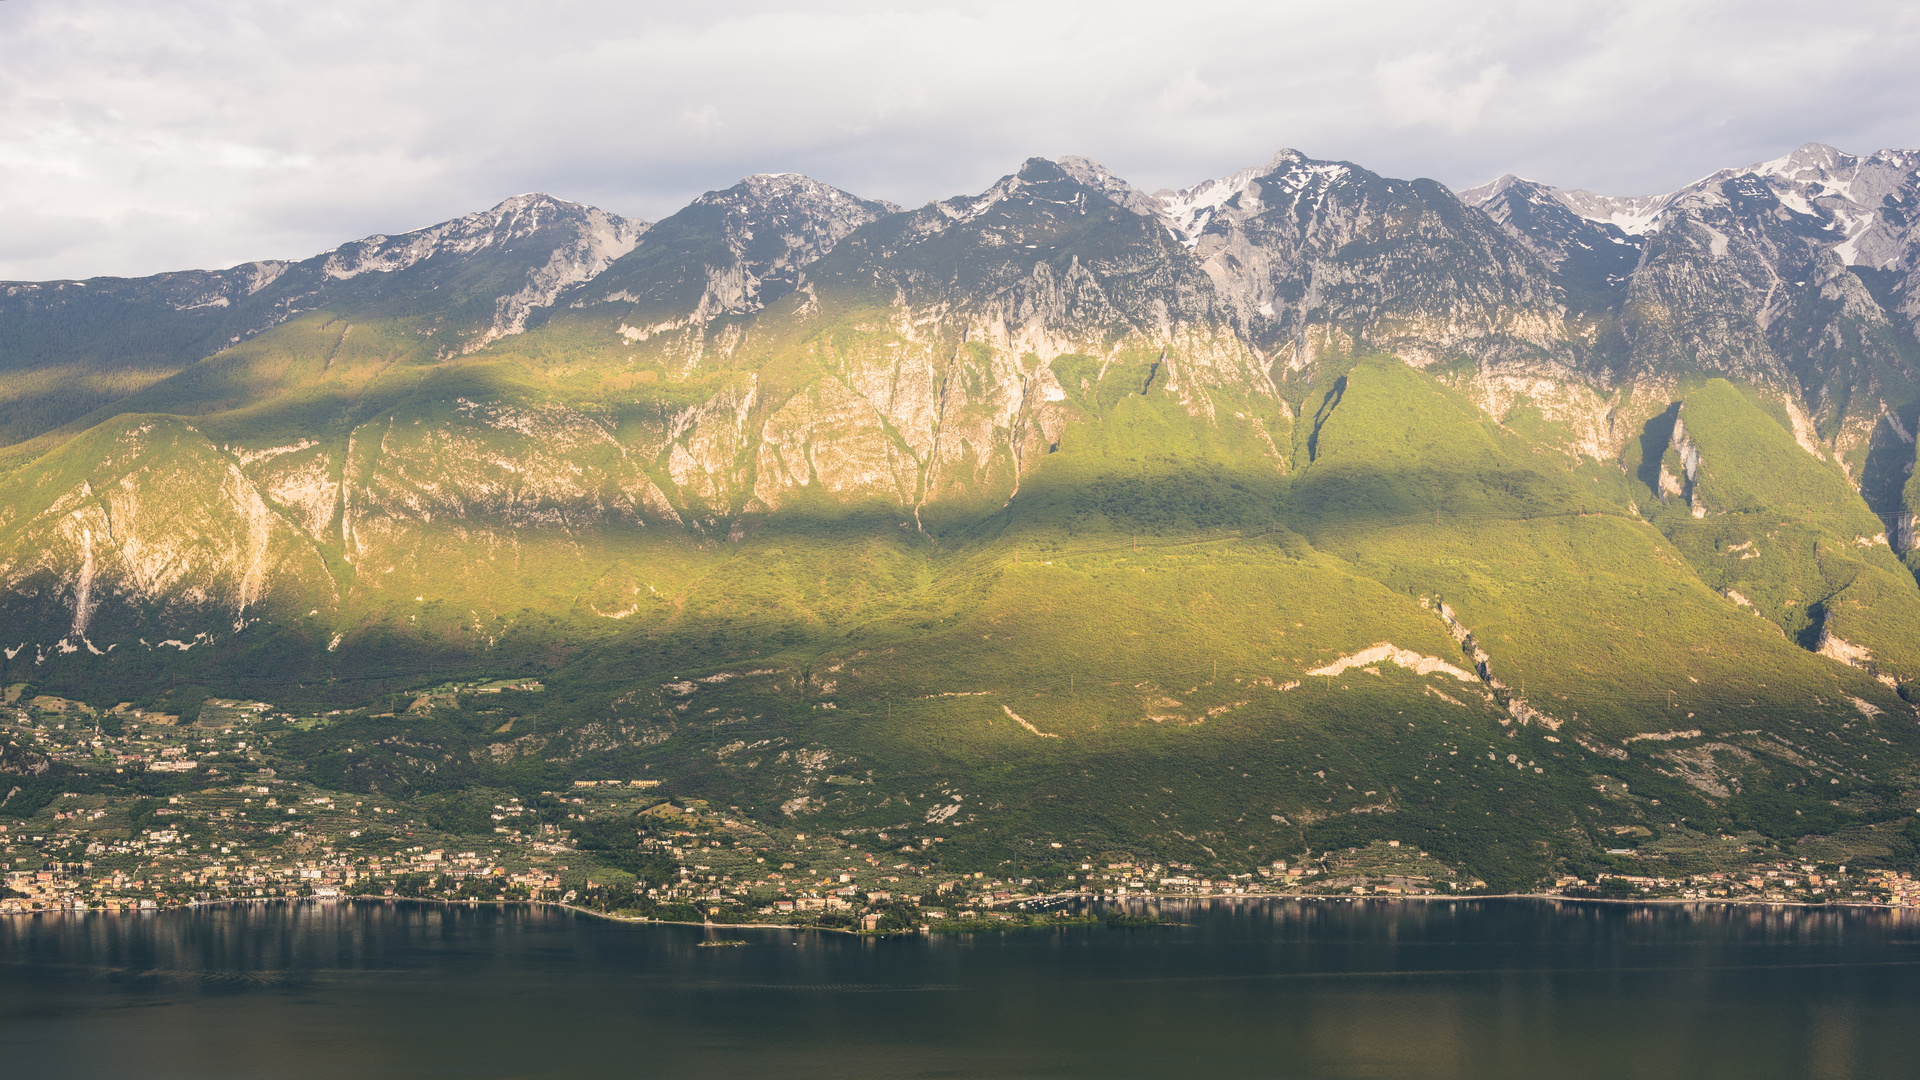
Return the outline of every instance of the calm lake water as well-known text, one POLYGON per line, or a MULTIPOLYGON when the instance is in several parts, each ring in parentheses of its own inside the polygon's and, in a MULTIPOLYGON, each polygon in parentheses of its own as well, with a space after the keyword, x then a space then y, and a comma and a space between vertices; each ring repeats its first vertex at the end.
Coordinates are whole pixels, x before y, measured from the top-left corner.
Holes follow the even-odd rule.
POLYGON ((728 931, 748 946, 699 949, 703 928, 621 925, 556 911, 375 903, 303 903, 132 915, 64 915, 0 919, 0 1060, 11 1077, 1158 1077, 1173 1076, 1521 1078, 1888 1077, 1920 1074, 1920 923, 1888 912, 1503 902, 1265 902, 1163 907, 1187 924, 1166 930, 1071 929, 1003 935, 886 939, 772 931, 728 931))

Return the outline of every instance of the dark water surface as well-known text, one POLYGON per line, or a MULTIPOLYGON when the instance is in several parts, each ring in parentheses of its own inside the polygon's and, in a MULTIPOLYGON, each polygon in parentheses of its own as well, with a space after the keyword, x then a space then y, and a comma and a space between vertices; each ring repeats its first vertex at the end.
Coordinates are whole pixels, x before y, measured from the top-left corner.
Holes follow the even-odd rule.
POLYGON ((1920 923, 1888 912, 1495 902, 1262 902, 1165 909, 1188 924, 1158 931, 1091 928, 964 937, 873 939, 779 931, 728 931, 748 946, 699 949, 703 928, 621 925, 556 911, 381 903, 299 903, 118 916, 72 914, 0 919, 0 1067, 17 1077, 1023 1077, 1894 1077, 1920 1074, 1920 923))

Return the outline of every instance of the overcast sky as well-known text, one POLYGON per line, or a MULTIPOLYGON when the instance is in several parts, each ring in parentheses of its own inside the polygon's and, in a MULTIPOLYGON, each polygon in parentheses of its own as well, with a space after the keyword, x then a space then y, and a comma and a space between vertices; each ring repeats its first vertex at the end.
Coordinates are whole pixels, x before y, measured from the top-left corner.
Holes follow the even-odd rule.
POLYGON ((1920 145, 1920 13, 1900 0, 1855 0, 1847 5, 1766 2, 1230 3, 1201 0, 981 3, 497 3, 492 1, 4 0, 0 23, 0 278, 30 279, 222 266, 260 257, 301 258, 369 233, 407 231, 535 189, 652 221, 753 171, 801 171, 857 193, 910 205, 982 189, 1028 156, 1090 155, 1147 190, 1187 184, 1265 160, 1283 145, 1401 177, 1430 176, 1458 189, 1507 173, 1615 194, 1666 192, 1717 168, 1768 159, 1815 140, 1857 153, 1920 145))

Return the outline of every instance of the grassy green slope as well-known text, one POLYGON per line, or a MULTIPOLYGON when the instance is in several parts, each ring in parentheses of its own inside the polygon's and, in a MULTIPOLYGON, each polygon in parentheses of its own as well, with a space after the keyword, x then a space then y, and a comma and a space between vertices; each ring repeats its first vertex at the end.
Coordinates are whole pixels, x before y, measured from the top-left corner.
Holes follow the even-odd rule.
MULTIPOLYGON (((1329 681, 1304 678, 1305 669, 1385 640, 1424 655, 1459 658, 1443 623, 1414 599, 1357 573, 1277 525, 1286 479, 1277 462, 1242 440, 1221 439, 1162 394, 1142 393, 1131 390, 1106 402, 1104 419, 1070 427, 1004 511, 915 555, 870 556, 862 576, 882 584, 866 609, 871 619, 839 641, 813 639, 754 661, 759 674, 705 683, 686 677, 634 691, 612 663, 604 665, 606 717, 668 738, 642 759, 770 816, 947 834, 957 854, 1034 857, 1089 858, 1104 850, 1162 850, 1208 861, 1224 850, 1238 865, 1295 852, 1321 820, 1404 808, 1391 788, 1440 741, 1503 730, 1477 686, 1446 675, 1420 680, 1395 667, 1329 681), (795 751, 818 756, 812 770, 791 766, 795 751)), ((1516 856, 1480 822, 1467 824, 1422 791, 1437 847, 1501 852, 1486 865, 1507 867, 1516 856)), ((791 538, 769 525, 733 556, 752 567, 779 560, 791 538)), ((755 588, 752 571, 727 579, 729 591, 755 588)), ((1428 833, 1403 817, 1384 829, 1428 833)))
POLYGON ((138 279, 97 278, 89 281, 10 284, 0 289, 0 447, 11 446, 58 427, 177 372, 228 344, 232 337, 250 330, 249 315, 231 304, 228 295, 244 288, 236 279, 244 274, 192 271, 138 279))
POLYGON ((1910 545, 1903 558, 1909 567, 1920 579, 1920 546, 1914 543, 1916 534, 1920 534, 1920 527, 1913 524, 1920 521, 1920 443, 1916 443, 1915 460, 1907 465, 1908 475, 1903 488, 1903 499, 1902 508, 1907 516, 1909 535, 1906 543, 1910 545))
MULTIPOLYGON (((1430 393, 1409 415, 1403 401, 1420 376, 1394 364, 1360 364, 1320 432, 1325 450, 1295 475, 1296 529, 1255 528, 1262 490, 1277 518, 1290 515, 1286 478, 1269 462, 1259 484, 1251 460, 1219 459, 1169 434, 1181 424, 1139 393, 1119 402, 1097 436, 1071 428, 986 535, 955 536, 928 553, 928 573, 894 576, 871 621, 839 643, 810 641, 756 659, 761 674, 720 679, 690 665, 637 692, 607 667, 606 715, 666 738, 634 759, 611 753, 592 767, 666 769, 708 795, 820 825, 942 834, 976 856, 1079 859, 1110 849, 1252 863, 1308 847, 1376 838, 1413 839, 1489 880, 1516 884, 1552 865, 1585 865, 1608 836, 1670 814, 1676 844, 1712 823, 1798 835, 1770 800, 1835 766, 1769 757, 1758 731, 1793 717, 1836 727, 1835 738, 1894 763, 1913 751, 1903 726, 1868 726, 1847 697, 1893 704, 1863 673, 1812 656, 1708 590, 1657 530, 1620 512, 1551 517, 1554 502, 1595 486, 1587 476, 1526 472, 1524 454, 1447 393, 1430 393), (1432 491, 1419 463, 1430 458, 1471 513, 1440 524, 1381 519, 1385 496, 1341 504, 1315 491, 1333 475, 1396 474, 1411 491, 1432 491), (1382 641, 1461 666, 1471 663, 1427 600, 1444 598, 1490 656, 1493 684, 1413 674, 1390 663, 1315 679, 1309 670, 1382 641), (1390 423, 1420 443, 1416 458, 1360 435, 1390 423), (1634 736, 1703 729, 1724 743, 1633 743, 1634 736), (1209 516, 1216 497, 1237 483, 1239 519, 1209 516), (1595 776, 1640 794, 1595 798, 1595 776), (958 792, 963 810, 932 820, 958 792)), ((1835 825, 1890 812, 1866 777, 1843 770, 1852 804, 1835 825)))
POLYGON ((1816 458, 1796 444, 1785 417, 1773 415, 1763 401, 1723 380, 1712 380, 1686 391, 1680 417, 1700 459, 1693 487, 1707 514, 1695 519, 1674 499, 1654 519, 1707 585, 1740 607, 1760 614, 1803 645, 1903 683, 1920 677, 1920 645, 1912 630, 1920 621, 1920 589, 1885 542, 1886 523, 1870 511, 1839 467, 1816 458))

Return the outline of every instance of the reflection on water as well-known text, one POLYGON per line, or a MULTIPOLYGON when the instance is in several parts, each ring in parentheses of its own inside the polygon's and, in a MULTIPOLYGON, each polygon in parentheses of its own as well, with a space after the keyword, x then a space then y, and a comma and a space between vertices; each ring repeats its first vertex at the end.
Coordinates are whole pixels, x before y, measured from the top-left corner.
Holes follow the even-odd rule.
POLYGON ((1127 932, 1083 927, 1008 935, 883 939, 776 931, 727 931, 749 947, 702 950, 703 928, 618 925, 562 912, 402 903, 276 904, 122 916, 58 914, 0 921, 0 1057, 11 1075, 190 1077, 1006 1076, 1575 1077, 1837 1077, 1909 1075, 1920 1043, 1911 1012, 1920 999, 1920 926, 1896 913, 1859 910, 1597 905, 1534 902, 1276 902, 1162 904, 1184 926, 1127 932))

